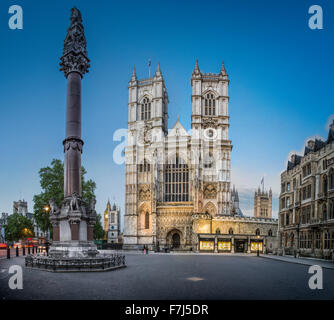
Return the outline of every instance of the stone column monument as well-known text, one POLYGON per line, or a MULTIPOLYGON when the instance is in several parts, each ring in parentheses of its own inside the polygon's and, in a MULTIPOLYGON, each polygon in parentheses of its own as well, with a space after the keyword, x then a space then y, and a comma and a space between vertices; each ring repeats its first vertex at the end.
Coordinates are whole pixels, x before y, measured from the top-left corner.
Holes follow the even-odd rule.
POLYGON ((60 70, 64 72, 67 82, 66 126, 66 137, 63 142, 65 155, 64 168, 64 199, 60 210, 58 210, 50 204, 51 208, 50 216, 53 228, 53 244, 50 250, 50 255, 57 255, 73 257, 80 256, 95 256, 97 253, 96 247, 93 241, 93 228, 96 220, 95 203, 95 199, 89 204, 84 203, 82 198, 81 181, 81 156, 84 142, 81 138, 81 81, 85 73, 87 73, 90 66, 86 47, 86 43, 80 10, 74 7, 71 11, 71 23, 64 41, 63 55, 60 59, 60 70))
POLYGON ((53 228, 53 242, 48 256, 34 255, 28 255, 25 260, 25 265, 28 267, 57 272, 70 271, 105 271, 125 267, 125 256, 117 253, 106 255, 100 255, 93 240, 93 229, 96 221, 95 198, 88 204, 82 199, 81 178, 81 158, 83 143, 81 136, 81 81, 90 66, 87 55, 85 35, 80 11, 74 7, 71 11, 71 23, 64 42, 63 54, 60 60, 61 71, 63 71, 67 80, 66 128, 66 137, 63 142, 65 155, 64 178, 64 198, 59 210, 54 200, 50 199, 50 218, 53 228))

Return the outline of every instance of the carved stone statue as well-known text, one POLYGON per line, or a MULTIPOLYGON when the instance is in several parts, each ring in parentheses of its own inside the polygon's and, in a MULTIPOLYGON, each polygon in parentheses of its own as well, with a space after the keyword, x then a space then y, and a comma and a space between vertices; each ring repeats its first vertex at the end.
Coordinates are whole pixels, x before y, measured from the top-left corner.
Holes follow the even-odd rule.
POLYGON ((94 213, 95 211, 96 199, 97 198, 93 197, 90 202, 89 207, 89 209, 90 213, 94 213))
POLYGON ((78 197, 78 194, 74 193, 71 195, 70 206, 70 210, 73 211, 78 210, 80 209, 78 197))
POLYGON ((60 213, 60 209, 58 207, 56 203, 52 198, 50 201, 49 199, 50 210, 50 214, 58 214, 60 213))

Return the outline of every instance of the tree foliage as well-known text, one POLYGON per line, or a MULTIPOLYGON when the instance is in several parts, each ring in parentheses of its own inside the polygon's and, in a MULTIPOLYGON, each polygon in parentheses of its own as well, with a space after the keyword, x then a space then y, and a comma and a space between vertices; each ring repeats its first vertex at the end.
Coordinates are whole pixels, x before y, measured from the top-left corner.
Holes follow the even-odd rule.
POLYGON ((96 219, 96 224, 94 226, 94 239, 97 240, 103 240, 105 235, 105 232, 101 223, 101 214, 97 214, 96 219))
MULTIPOLYGON (((45 232, 52 229, 48 213, 45 212, 44 208, 49 205, 49 200, 53 199, 60 209, 64 195, 64 166, 62 161, 58 159, 52 159, 51 165, 40 169, 39 173, 40 177, 40 184, 43 191, 39 194, 34 196, 33 200, 34 202, 34 215, 36 222, 42 231, 45 232)), ((89 204, 91 200, 95 195, 96 183, 90 179, 86 181, 85 178, 86 171, 84 167, 81 168, 82 194, 82 198, 87 205, 89 204)))
POLYGON ((9 216, 7 222, 7 223, 4 228, 5 230, 5 239, 8 241, 17 241, 21 239, 25 239, 25 238, 34 236, 34 231, 33 222, 29 219, 17 213, 13 213, 15 214, 9 216))

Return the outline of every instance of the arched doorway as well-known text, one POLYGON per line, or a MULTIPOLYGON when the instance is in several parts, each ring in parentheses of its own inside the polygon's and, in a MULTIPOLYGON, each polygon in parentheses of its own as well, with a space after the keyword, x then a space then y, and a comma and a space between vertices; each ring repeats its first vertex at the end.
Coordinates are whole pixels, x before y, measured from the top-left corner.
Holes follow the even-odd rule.
POLYGON ((179 249, 182 247, 182 243, 183 239, 182 234, 178 229, 175 229, 171 230, 167 233, 166 242, 169 248, 178 249, 179 249))
POLYGON ((180 235, 178 233, 174 233, 172 237, 172 244, 173 248, 179 248, 180 246, 180 235))

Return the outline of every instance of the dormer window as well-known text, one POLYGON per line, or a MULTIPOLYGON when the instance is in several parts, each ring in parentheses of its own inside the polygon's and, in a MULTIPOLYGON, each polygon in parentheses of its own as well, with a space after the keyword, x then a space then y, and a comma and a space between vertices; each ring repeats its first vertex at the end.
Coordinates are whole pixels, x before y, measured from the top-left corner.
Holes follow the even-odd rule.
POLYGON ((216 112, 215 113, 216 109, 215 96, 211 93, 207 93, 205 97, 205 115, 214 116, 216 112))
POLYGON ((151 118, 151 104, 150 100, 146 97, 145 96, 141 105, 141 120, 150 120, 151 118))

